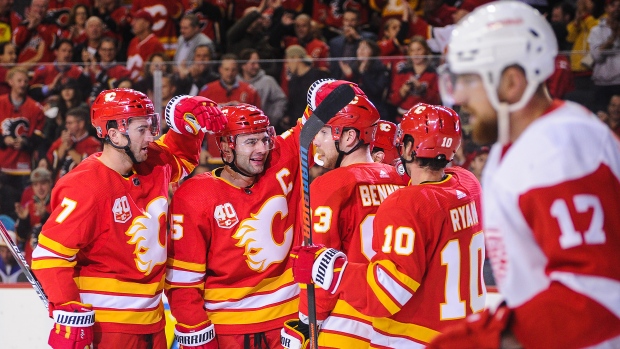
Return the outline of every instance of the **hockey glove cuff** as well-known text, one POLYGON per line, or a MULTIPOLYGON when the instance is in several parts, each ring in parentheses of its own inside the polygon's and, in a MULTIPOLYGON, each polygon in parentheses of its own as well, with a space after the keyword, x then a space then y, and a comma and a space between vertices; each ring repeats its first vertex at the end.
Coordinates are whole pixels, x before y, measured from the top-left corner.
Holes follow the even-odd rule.
POLYGON ((320 244, 315 246, 300 246, 293 248, 292 252, 294 260, 293 265, 293 273, 295 281, 299 283, 313 283, 332 294, 335 293, 340 282, 347 263, 347 256, 342 252, 332 248, 326 248, 320 244))
POLYGON ((309 343, 309 325, 297 319, 292 319, 284 322, 284 326, 281 332, 281 344, 284 348, 289 349, 304 349, 308 347, 309 343))
POLYGON ((214 326, 209 320, 194 326, 188 326, 181 324, 176 324, 174 332, 176 341, 179 343, 179 349, 218 349, 218 343, 215 337, 215 331, 214 326))
POLYGON ((89 349, 93 348, 93 338, 94 336, 93 327, 95 320, 95 313, 90 305, 77 302, 69 302, 55 307, 53 307, 51 312, 55 323, 53 328, 50 332, 48 343, 53 349, 89 349))

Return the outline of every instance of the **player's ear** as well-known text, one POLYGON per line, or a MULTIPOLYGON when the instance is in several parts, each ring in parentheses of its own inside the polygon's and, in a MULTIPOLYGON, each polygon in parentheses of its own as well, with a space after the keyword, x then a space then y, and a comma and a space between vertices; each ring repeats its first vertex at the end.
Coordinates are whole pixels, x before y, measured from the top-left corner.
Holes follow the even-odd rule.
POLYGON ((383 161, 385 157, 385 153, 382 151, 376 151, 371 155, 374 162, 379 163, 383 162, 383 161))
POLYGON ((502 74, 498 91, 498 95, 500 102, 505 102, 512 104, 519 101, 528 84, 523 69, 517 66, 513 66, 506 68, 502 74))

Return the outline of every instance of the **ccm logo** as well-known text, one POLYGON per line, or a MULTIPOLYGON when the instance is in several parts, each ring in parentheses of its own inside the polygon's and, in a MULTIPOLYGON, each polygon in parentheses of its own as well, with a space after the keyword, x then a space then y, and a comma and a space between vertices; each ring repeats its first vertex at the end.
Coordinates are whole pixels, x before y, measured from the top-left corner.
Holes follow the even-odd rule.
POLYGON ((265 120, 257 120, 253 122, 255 123, 253 124, 257 124, 264 123, 267 121, 265 120))

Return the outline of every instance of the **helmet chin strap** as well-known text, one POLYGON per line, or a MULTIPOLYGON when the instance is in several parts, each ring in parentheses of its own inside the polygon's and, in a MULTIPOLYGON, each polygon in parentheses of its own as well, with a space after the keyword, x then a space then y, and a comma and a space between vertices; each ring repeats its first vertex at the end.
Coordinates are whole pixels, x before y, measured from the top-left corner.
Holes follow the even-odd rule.
POLYGON ((335 167, 336 168, 340 167, 342 161, 345 155, 349 155, 361 147, 364 143, 361 139, 358 142, 352 149, 347 152, 340 150, 339 145, 339 141, 335 141, 335 145, 339 155, 336 162, 335 167))
POLYGON ((226 161, 222 152, 222 160, 225 165, 225 170, 234 178, 248 183, 246 187, 254 184, 254 182, 256 175, 252 175, 247 173, 243 171, 237 166, 235 162, 236 158, 236 153, 234 149, 232 149, 233 158, 231 162, 226 161))
POLYGON ((509 143, 510 137, 510 121, 509 117, 510 109, 510 105, 504 102, 500 102, 499 107, 497 110, 498 128, 498 141, 501 145, 505 145, 509 143))
POLYGON ((134 164, 138 164, 139 163, 130 149, 131 141, 128 135, 122 134, 127 138, 128 142, 126 146, 118 146, 113 143, 110 139, 109 136, 106 136, 106 141, 112 146, 116 149, 122 150, 129 156, 131 160, 134 164))

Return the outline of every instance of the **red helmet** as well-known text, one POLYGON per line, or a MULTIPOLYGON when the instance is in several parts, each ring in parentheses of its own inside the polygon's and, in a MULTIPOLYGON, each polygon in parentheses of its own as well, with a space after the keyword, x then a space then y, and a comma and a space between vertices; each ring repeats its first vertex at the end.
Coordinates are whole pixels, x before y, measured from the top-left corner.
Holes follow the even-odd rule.
POLYGON ((218 137, 225 137, 228 142, 234 145, 236 136, 242 134, 249 134, 263 132, 267 132, 273 139, 275 136, 275 130, 270 124, 269 118, 265 115, 263 111, 255 106, 248 104, 239 104, 237 105, 233 105, 225 106, 221 108, 223 114, 226 115, 228 121, 224 129, 218 133, 218 137))
POLYGON ((409 135, 413 137, 414 142, 413 147, 416 157, 425 158, 435 158, 440 155, 444 155, 447 160, 451 161, 461 143, 461 130, 459 116, 455 111, 447 107, 422 103, 418 103, 403 115, 402 122, 399 124, 395 140, 396 146, 402 146, 405 135, 409 135))
POLYGON ((361 90, 357 84, 347 81, 343 80, 325 79, 321 79, 316 81, 312 84, 308 90, 307 97, 307 106, 304 112, 304 115, 306 119, 310 117, 311 114, 324 99, 337 87, 344 84, 349 84, 353 89, 356 95, 361 96, 366 96, 366 94, 361 90))
POLYGON ((107 125, 108 121, 116 121, 118 130, 123 133, 127 132, 126 128, 131 118, 138 117, 142 117, 149 118, 151 125, 151 133, 155 136, 159 135, 160 130, 159 121, 159 114, 155 112, 153 103, 145 94, 131 89, 117 88, 118 89, 105 90, 101 92, 95 100, 91 108, 91 123, 96 130, 98 137, 104 138, 108 135, 107 125))
POLYGON ((375 147, 380 148, 384 151, 385 155, 383 162, 389 164, 393 163, 393 160, 399 157, 397 150, 394 144, 397 127, 394 123, 388 121, 380 120, 377 125, 375 136, 370 148, 371 152, 375 147))
POLYGON ((359 138, 366 144, 370 144, 374 138, 377 123, 381 117, 374 105, 364 96, 356 95, 354 99, 326 123, 326 126, 331 126, 333 139, 337 141, 345 128, 352 128, 358 130, 360 134, 359 138))

